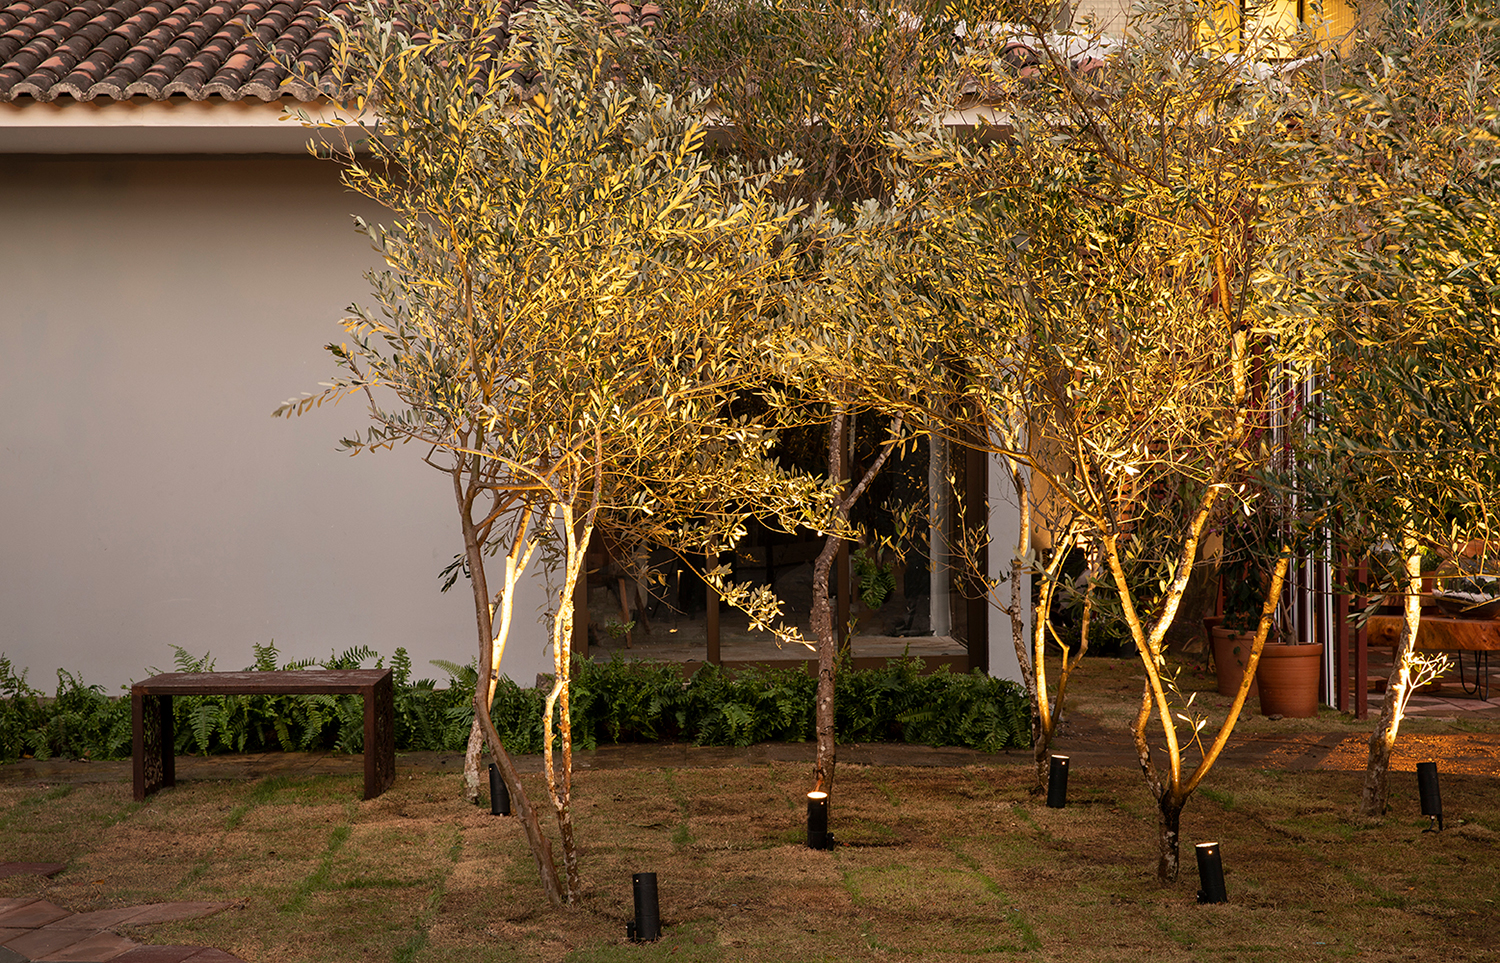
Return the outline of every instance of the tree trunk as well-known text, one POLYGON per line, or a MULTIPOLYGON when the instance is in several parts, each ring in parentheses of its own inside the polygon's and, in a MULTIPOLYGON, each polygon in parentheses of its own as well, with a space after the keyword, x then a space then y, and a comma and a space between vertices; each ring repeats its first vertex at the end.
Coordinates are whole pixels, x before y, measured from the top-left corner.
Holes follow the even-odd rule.
POLYGON ((481 776, 480 771, 480 759, 483 748, 484 734, 482 724, 476 711, 465 752, 464 775, 464 795, 470 803, 477 805, 479 801, 481 776))
MULTIPOLYGON (((1066 556, 1066 549, 1056 549, 1041 573, 1040 593, 1034 611, 1033 650, 1027 684, 1032 703, 1032 732, 1036 782, 1031 791, 1036 795, 1046 790, 1050 773, 1050 753, 1058 719, 1062 716, 1068 679, 1086 652, 1092 608, 1092 578, 1086 592, 1082 620, 1080 644, 1077 653, 1071 653, 1063 646, 1056 701, 1050 700, 1045 662, 1046 634, 1056 594, 1056 587, 1066 556)), ((1056 541, 1065 546, 1071 544, 1078 530, 1071 520, 1056 541)))
MULTIPOLYGON (((835 708, 835 685, 837 638, 829 596, 830 573, 843 539, 830 534, 815 561, 813 570, 811 626, 817 645, 818 669, 815 702, 815 729, 816 749, 813 791, 831 792, 836 759, 835 708)), ((842 479, 845 418, 843 407, 835 407, 829 430, 829 470, 831 478, 842 479)), ((848 516, 842 500, 835 508, 838 527, 843 528, 848 516)))
POLYGON ((1388 781, 1390 761, 1403 715, 1403 710, 1412 683, 1412 658, 1416 652, 1415 643, 1420 621, 1421 593, 1421 557, 1415 538, 1408 535, 1403 538, 1406 582, 1403 601, 1404 623, 1394 656, 1394 664, 1386 690, 1384 704, 1376 727, 1370 739, 1364 783, 1359 808, 1360 815, 1375 817, 1383 816, 1388 806, 1388 781))
POLYGON ((478 677, 475 688, 475 712, 511 797, 517 816, 523 827, 547 897, 555 905, 564 905, 564 899, 549 841, 542 832, 536 812, 519 780, 519 776, 494 727, 489 710, 493 676, 494 635, 481 536, 472 518, 473 503, 478 494, 477 486, 466 492, 464 483, 465 467, 461 462, 452 473, 469 566, 479 640, 478 677))
POLYGON ((1180 817, 1185 801, 1177 799, 1171 791, 1167 789, 1158 799, 1159 856, 1157 873, 1159 883, 1170 884, 1176 882, 1180 867, 1180 817))
MULTIPOLYGON (((829 576, 842 539, 830 534, 814 564, 813 581, 812 630, 817 641, 818 673, 815 712, 815 728, 817 744, 814 777, 814 791, 831 792, 836 758, 835 709, 835 683, 838 629, 835 625, 828 596, 829 576)), ((894 448, 894 444, 888 444, 864 472, 859 481, 834 507, 834 524, 839 531, 847 529, 850 510, 886 462, 894 448)), ((829 459, 830 478, 840 478, 847 416, 842 405, 835 405, 830 426, 829 459)), ((904 422, 898 417, 891 425, 890 436, 892 443, 900 437, 904 422)))
POLYGON ((831 792, 836 760, 835 707, 835 682, 837 647, 837 637, 828 593, 831 569, 842 540, 830 535, 815 562, 813 576, 813 604, 811 618, 813 632, 817 642, 818 667, 815 710, 816 751, 814 777, 814 791, 831 792))
POLYGON ((566 544, 565 574, 559 598, 559 608, 553 624, 554 685, 546 701, 544 721, 544 767, 561 838, 566 886, 565 905, 575 905, 581 893, 575 833, 571 815, 572 740, 570 706, 571 644, 573 632, 572 607, 569 603, 582 571, 587 544, 592 534, 592 508, 583 519, 575 518, 572 504, 563 503, 558 506, 565 532, 566 544), (561 767, 555 766, 553 750, 553 723, 554 713, 562 758, 561 767))
POLYGON ((536 811, 532 806, 519 780, 519 776, 493 725, 488 706, 476 698, 482 724, 493 755, 510 795, 512 804, 527 836, 529 848, 537 865, 548 900, 555 906, 566 906, 566 899, 558 876, 550 840, 543 834, 536 811))

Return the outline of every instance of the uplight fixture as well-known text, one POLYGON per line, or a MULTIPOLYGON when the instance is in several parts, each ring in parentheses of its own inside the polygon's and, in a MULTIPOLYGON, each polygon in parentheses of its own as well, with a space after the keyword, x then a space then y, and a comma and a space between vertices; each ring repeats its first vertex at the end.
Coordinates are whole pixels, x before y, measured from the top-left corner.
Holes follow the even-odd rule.
POLYGON ((490 801, 491 815, 505 816, 510 814, 510 800, 509 793, 496 763, 490 763, 489 768, 490 801))
POLYGON ((1437 762, 1425 762, 1417 764, 1417 773, 1422 815, 1434 817, 1433 827, 1440 832, 1443 828, 1443 815, 1437 766, 1437 762))
POLYGON ((822 850, 831 848, 831 837, 828 830, 829 794, 820 790, 807 793, 807 846, 812 849, 822 850))
POLYGON ((657 879, 656 872, 639 872, 632 875, 634 907, 635 918, 627 923, 627 935, 630 940, 636 942, 654 942, 660 938, 660 924, 657 879))
POLYGON ((1219 842, 1205 842, 1196 845, 1196 855, 1201 887, 1198 894, 1198 903, 1203 904, 1228 902, 1223 873, 1219 842))
POLYGON ((1060 755, 1051 755, 1050 762, 1047 801, 1048 808, 1065 808, 1066 804, 1069 757, 1060 755))

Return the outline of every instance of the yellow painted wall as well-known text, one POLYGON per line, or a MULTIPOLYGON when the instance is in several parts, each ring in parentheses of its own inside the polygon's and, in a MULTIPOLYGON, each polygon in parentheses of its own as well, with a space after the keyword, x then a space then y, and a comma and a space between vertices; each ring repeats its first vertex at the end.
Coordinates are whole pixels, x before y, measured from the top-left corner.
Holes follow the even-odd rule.
POLYGON ((1294 41, 1302 24, 1306 24, 1317 41, 1322 44, 1339 43, 1349 37, 1358 21, 1358 12, 1349 0, 1247 0, 1221 4, 1214 20, 1211 35, 1204 38, 1206 43, 1230 51, 1248 50, 1257 59, 1272 59, 1298 56, 1294 41))

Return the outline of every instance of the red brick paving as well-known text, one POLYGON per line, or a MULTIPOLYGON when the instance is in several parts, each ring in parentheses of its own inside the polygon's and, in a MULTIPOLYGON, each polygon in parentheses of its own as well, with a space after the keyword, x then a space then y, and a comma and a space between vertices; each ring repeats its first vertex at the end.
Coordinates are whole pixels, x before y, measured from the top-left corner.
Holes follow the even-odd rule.
MULTIPOLYGON (((34 957, 35 959, 49 963, 98 963, 115 959, 122 954, 140 945, 136 941, 108 932, 95 932, 82 940, 51 954, 34 957)), ((37 932, 46 932, 50 928, 37 932)))
MULTIPOLYGON (((237 957, 217 948, 197 946, 145 946, 109 931, 120 925, 142 925, 199 918, 221 911, 232 904, 219 902, 176 902, 127 907, 76 914, 41 899, 4 898, 0 900, 0 962, 29 961, 43 963, 244 963, 237 957)), ((46 866, 51 864, 0 864, 0 875, 16 875, 3 871, 14 866, 46 866)))
POLYGON ((57 929, 44 926, 30 931, 4 944, 6 948, 29 960, 38 960, 57 953, 89 938, 90 934, 86 931, 79 930, 57 929))
POLYGON ((203 950, 203 947, 175 946, 140 946, 113 959, 110 963, 181 963, 203 950))
POLYGON ((32 929, 42 927, 64 917, 71 916, 71 912, 45 900, 36 899, 24 902, 22 906, 11 909, 7 912, 0 913, 0 927, 32 929))

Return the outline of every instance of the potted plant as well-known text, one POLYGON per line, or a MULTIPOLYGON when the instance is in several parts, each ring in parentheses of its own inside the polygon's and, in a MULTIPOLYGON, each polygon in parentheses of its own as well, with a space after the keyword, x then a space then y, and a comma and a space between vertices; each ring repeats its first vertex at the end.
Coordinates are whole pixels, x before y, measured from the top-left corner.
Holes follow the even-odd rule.
POLYGON ((1442 577, 1442 589, 1434 594, 1435 602, 1446 617, 1465 619, 1500 619, 1500 577, 1477 574, 1466 574, 1459 576, 1442 577))
MULTIPOLYGON (((1221 611, 1220 617, 1204 620, 1209 632, 1219 694, 1233 697, 1237 693, 1243 679, 1264 603, 1266 579, 1266 542, 1264 521, 1239 509, 1231 512, 1222 531, 1223 549, 1219 564, 1221 611)), ((1249 696, 1258 696, 1258 679, 1252 683, 1249 696)))
MULTIPOLYGON (((1234 512, 1224 530, 1224 553, 1220 567, 1223 614, 1221 622, 1210 629, 1219 693, 1231 696, 1237 693, 1247 665, 1264 607, 1272 560, 1280 547, 1273 520, 1267 512, 1252 513, 1234 512)), ((1274 623, 1263 647, 1249 694, 1259 698, 1262 715, 1301 718, 1317 714, 1322 648, 1319 643, 1302 644, 1286 641, 1287 637, 1274 623)))
MULTIPOLYGON (((1259 582, 1246 577, 1245 566, 1229 563, 1233 571, 1221 570, 1224 613, 1209 628, 1218 691, 1221 695, 1234 696, 1240 688, 1258 624, 1263 597, 1259 592, 1259 582)), ((1258 696, 1258 683, 1252 680, 1249 696, 1258 696)))

